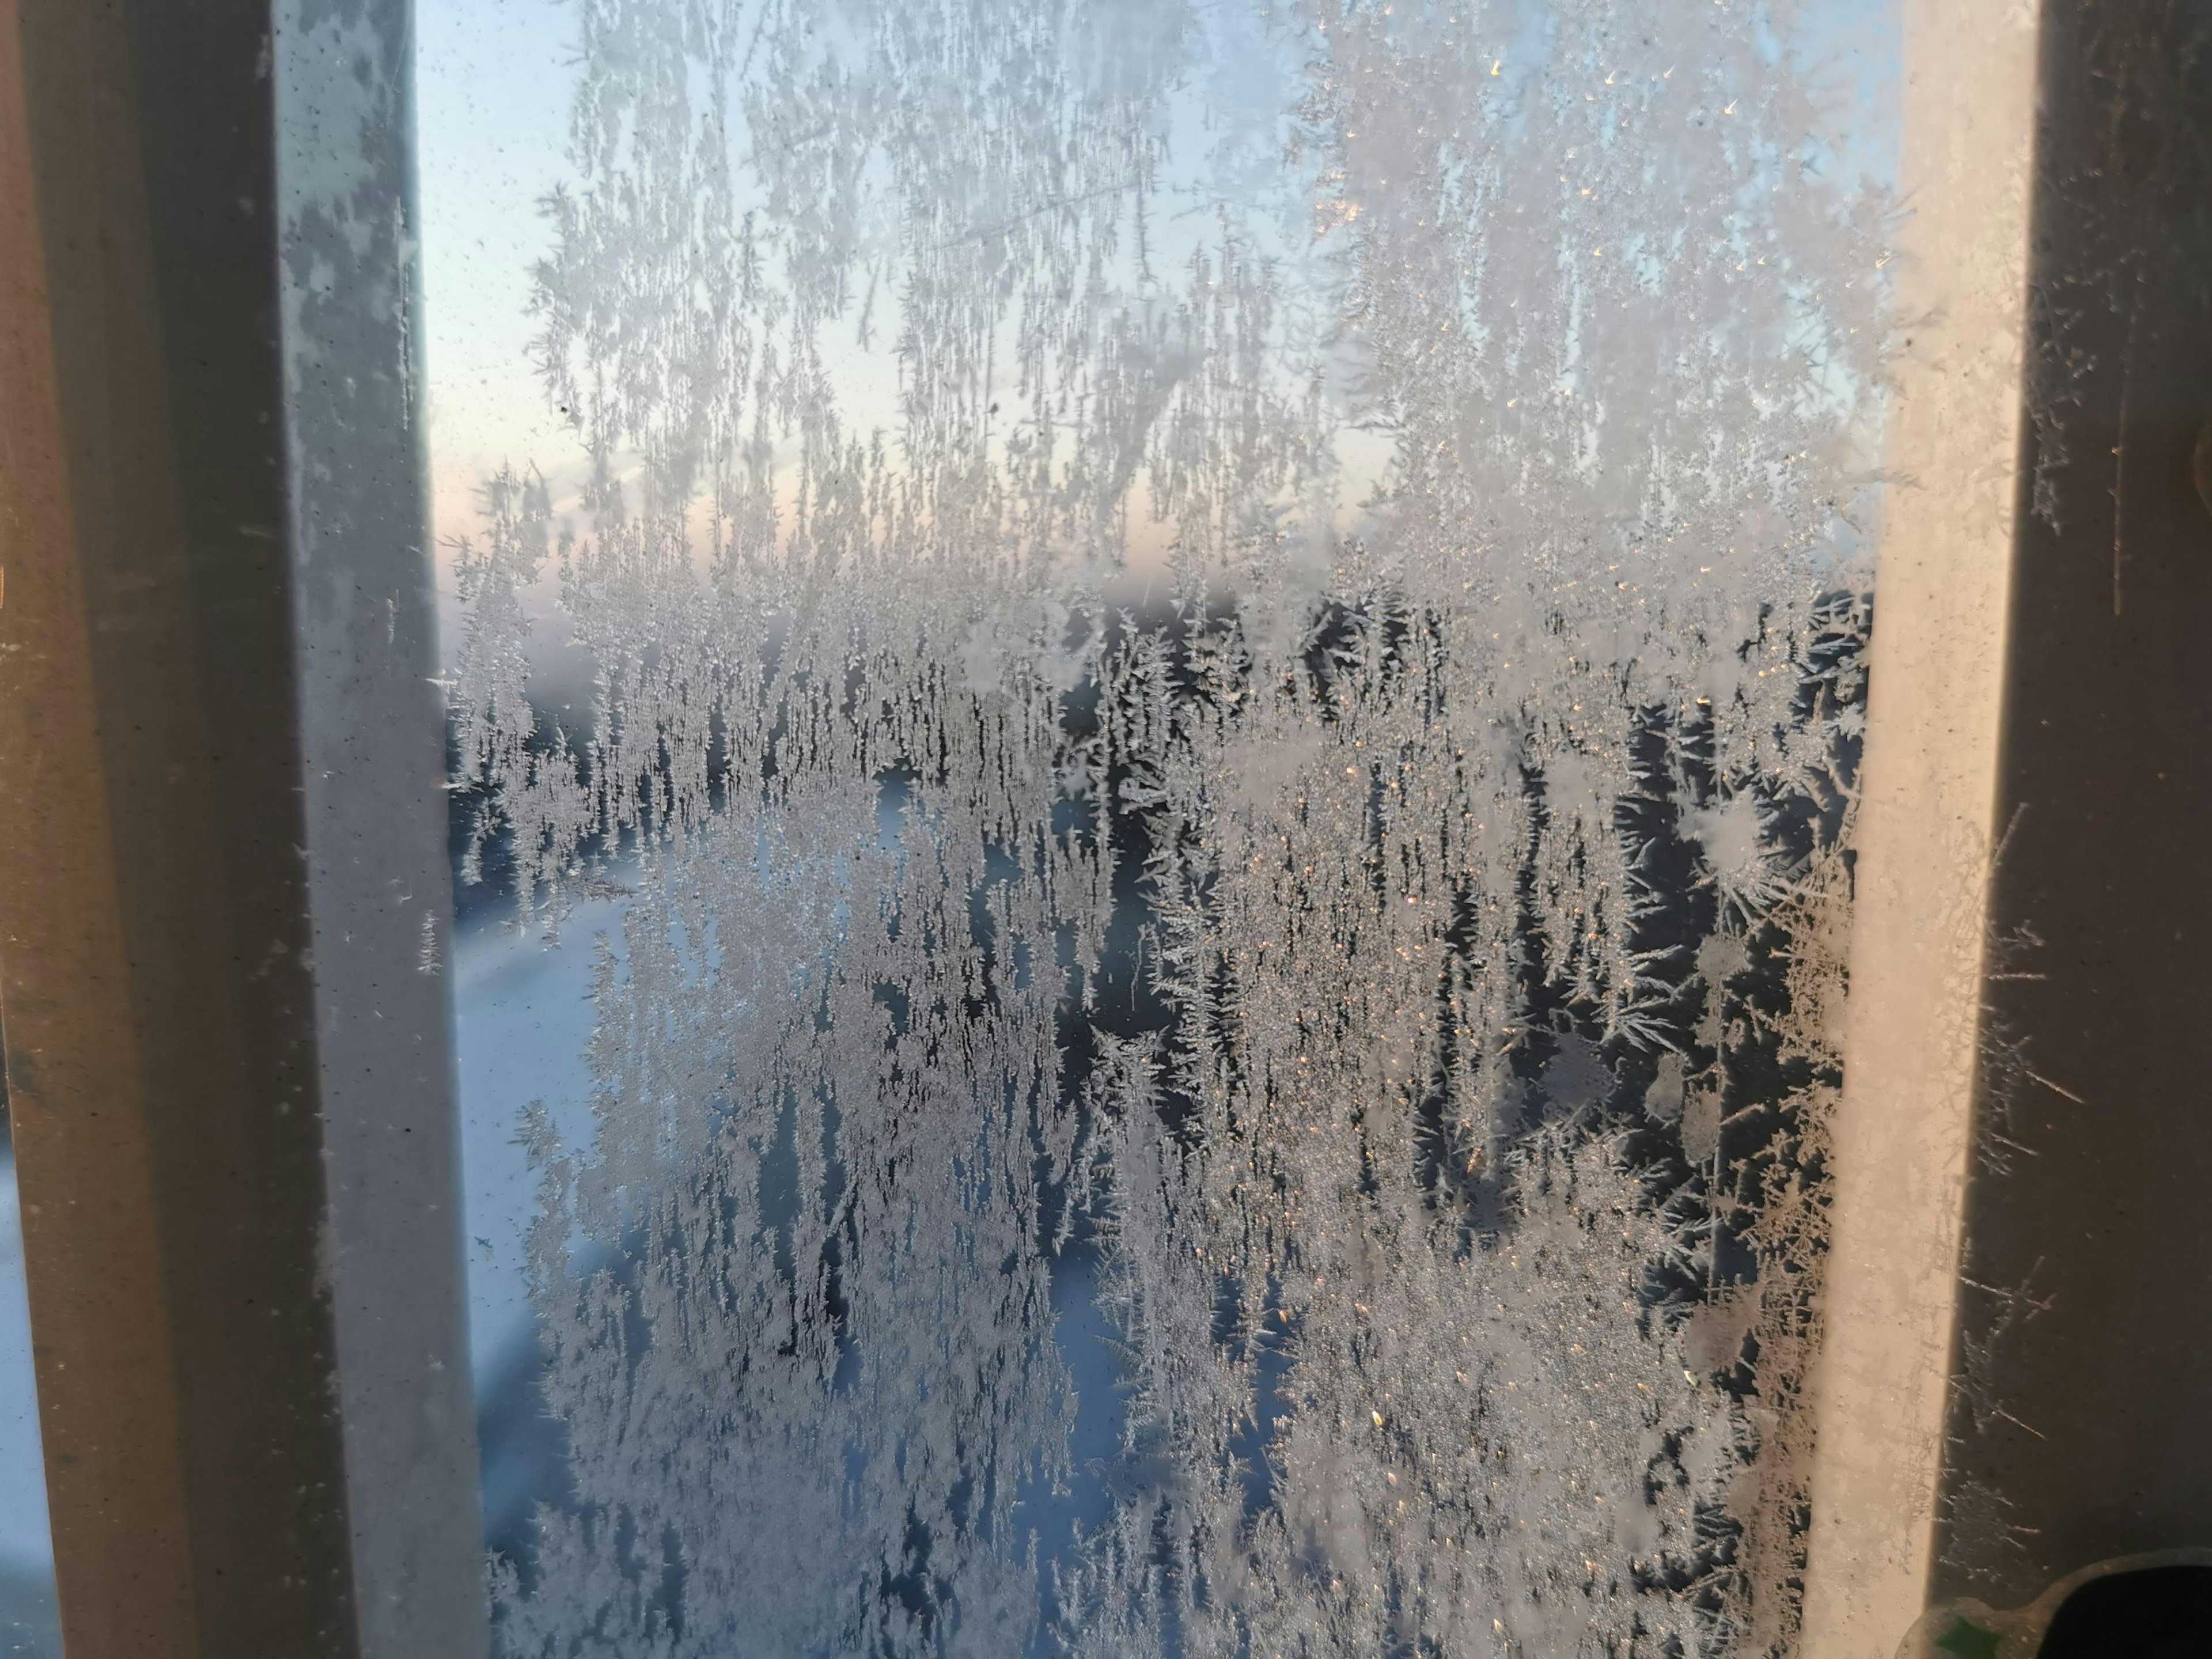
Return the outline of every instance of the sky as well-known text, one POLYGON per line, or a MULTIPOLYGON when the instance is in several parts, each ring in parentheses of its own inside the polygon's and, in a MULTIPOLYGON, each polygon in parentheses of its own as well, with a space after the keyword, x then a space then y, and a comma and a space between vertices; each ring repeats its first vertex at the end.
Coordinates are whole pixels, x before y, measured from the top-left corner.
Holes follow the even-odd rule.
MULTIPOLYGON (((531 266, 552 247, 540 201, 568 177, 568 103, 576 64, 577 14, 564 0, 420 0, 416 9, 418 145, 432 503, 447 661, 454 655, 458 611, 449 544, 476 529, 475 489, 503 464, 539 466, 554 483, 556 507, 581 475, 578 438, 550 410, 532 362, 531 266)), ((1275 134, 1296 91, 1280 36, 1271 41, 1243 5, 1202 4, 1194 9, 1208 40, 1192 54, 1203 65, 1171 102, 1174 147, 1189 207, 1156 226, 1158 263, 1170 267, 1212 231, 1207 197, 1278 188, 1285 179, 1275 134)), ((1801 51, 1833 90, 1838 109, 1828 156, 1836 167, 1886 182, 1894 177, 1899 35, 1896 0, 1815 0, 1801 51)), ((848 342, 830 366, 848 416, 891 417, 893 331, 878 326, 872 351, 848 342)), ((1346 430, 1337 440, 1348 477, 1380 478, 1389 465, 1390 441, 1382 434, 1346 430)), ((1517 65, 1539 59, 1541 6, 1529 6, 1518 38, 1503 44, 1500 61, 1509 86, 1517 65)), ((544 618, 535 652, 557 654, 567 637, 547 586, 536 596, 544 618)), ((1717 0, 1741 11, 1745 28, 1765 32, 1765 5, 1717 0)), ((1291 236, 1277 252, 1294 260, 1312 252, 1291 236)), ((1139 526, 1134 557, 1151 554, 1139 526)), ((1347 512, 1364 490, 1347 489, 1347 512)))

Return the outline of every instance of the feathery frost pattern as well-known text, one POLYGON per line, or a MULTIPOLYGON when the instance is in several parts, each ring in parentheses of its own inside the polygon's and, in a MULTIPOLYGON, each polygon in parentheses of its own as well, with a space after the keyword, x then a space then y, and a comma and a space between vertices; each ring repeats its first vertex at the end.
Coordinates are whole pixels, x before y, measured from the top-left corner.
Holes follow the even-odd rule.
POLYGON ((454 706, 471 878, 511 884, 526 926, 556 928, 580 895, 628 894, 594 993, 595 1139, 526 1125, 545 1185, 531 1259, 574 1490, 548 1499, 534 1559, 491 1567, 507 1655, 1686 1655, 1787 1652, 1795 1637, 1824 1198, 1869 599, 1859 553, 1880 407, 1881 197, 1833 164, 1838 105, 1788 14, 1692 1, 1319 4, 1251 0, 580 0, 570 185, 547 204, 541 370, 578 447, 495 477, 459 562, 469 619, 454 706), (532 701, 529 594, 550 576, 597 684, 565 727, 532 701))

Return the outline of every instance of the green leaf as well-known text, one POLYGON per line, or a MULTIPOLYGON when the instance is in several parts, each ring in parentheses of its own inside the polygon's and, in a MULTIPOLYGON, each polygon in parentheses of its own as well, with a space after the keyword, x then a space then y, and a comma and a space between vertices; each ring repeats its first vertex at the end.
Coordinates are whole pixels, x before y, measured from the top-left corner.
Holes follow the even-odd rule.
POLYGON ((1949 1630, 1935 1643, 1937 1648, 1958 1659, 1998 1659, 2002 1637, 1962 1616, 1956 1619, 1949 1630))

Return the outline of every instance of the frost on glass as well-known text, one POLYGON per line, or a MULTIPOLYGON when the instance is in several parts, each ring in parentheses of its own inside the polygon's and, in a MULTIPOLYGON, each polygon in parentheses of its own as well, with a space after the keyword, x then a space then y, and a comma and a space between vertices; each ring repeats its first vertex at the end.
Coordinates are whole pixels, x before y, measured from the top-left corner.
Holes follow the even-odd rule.
POLYGON ((627 895, 595 980, 590 1138, 521 1125, 544 1182, 531 1272, 571 1481, 539 1509, 536 1550, 492 1566, 507 1654, 1673 1654, 1786 1650, 1796 1631, 1823 1213, 1868 605, 1860 549, 1878 398, 1882 200, 1838 147, 1848 104, 1808 28, 1780 6, 994 0, 580 0, 570 157, 536 283, 544 390, 578 444, 493 477, 458 561, 469 623, 454 688, 471 877, 511 885, 525 925, 555 932, 580 897, 627 895), (531 700, 528 594, 552 579, 597 676, 590 704, 558 717, 531 700))

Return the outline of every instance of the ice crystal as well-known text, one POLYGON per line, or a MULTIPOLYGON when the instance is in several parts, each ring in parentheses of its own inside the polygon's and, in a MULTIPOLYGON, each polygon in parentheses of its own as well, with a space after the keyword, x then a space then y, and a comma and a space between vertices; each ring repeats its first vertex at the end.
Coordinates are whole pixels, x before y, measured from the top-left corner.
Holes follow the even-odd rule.
POLYGON ((1823 1227, 1823 1163, 1868 611, 1853 554, 1879 387, 1878 194, 1827 165, 1828 100, 1786 15, 1661 0, 1643 6, 920 0, 582 0, 571 162, 538 280, 545 388, 580 438, 571 484, 502 473, 459 562, 470 617, 455 696, 471 862, 549 920, 618 864, 632 891, 593 999, 594 1140, 530 1128, 545 1183, 532 1273, 574 1489, 548 1497, 534 1559, 494 1564, 507 1654, 1662 1654, 1784 1650, 1792 1638, 1823 1227), (530 702, 526 593, 550 562, 598 682, 571 730, 530 702), (1119 1418, 1096 1456, 1078 1452, 1103 1388, 1119 1418), (1108 1374, 1071 1346, 1083 1319, 1105 1322, 1108 1374))

